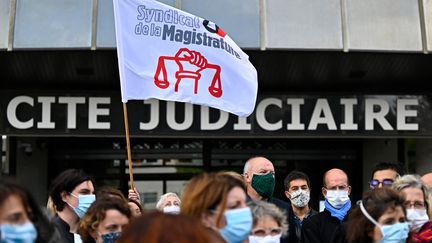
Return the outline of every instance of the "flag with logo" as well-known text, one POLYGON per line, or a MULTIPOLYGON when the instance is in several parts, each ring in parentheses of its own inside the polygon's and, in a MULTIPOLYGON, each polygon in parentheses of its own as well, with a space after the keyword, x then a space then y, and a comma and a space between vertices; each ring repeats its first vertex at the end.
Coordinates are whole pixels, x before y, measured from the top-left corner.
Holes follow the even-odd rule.
POLYGON ((257 71, 250 62, 249 58, 221 28, 211 21, 199 17, 153 0, 113 0, 114 6, 117 46, 122 98, 123 102, 153 98, 165 100, 185 102, 213 107, 241 116, 247 116, 253 112, 255 105, 257 93, 257 71))

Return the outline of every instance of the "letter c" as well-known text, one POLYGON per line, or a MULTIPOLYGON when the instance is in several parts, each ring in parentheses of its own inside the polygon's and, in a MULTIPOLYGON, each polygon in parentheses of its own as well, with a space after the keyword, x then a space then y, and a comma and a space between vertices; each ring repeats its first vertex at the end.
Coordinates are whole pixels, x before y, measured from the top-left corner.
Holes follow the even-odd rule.
POLYGON ((27 121, 21 121, 17 119, 16 113, 17 107, 22 103, 26 103, 30 105, 30 106, 34 106, 34 99, 28 96, 17 96, 10 101, 7 108, 7 118, 9 123, 14 127, 18 129, 27 129, 33 127, 34 121, 33 123, 33 118, 32 118, 27 121))

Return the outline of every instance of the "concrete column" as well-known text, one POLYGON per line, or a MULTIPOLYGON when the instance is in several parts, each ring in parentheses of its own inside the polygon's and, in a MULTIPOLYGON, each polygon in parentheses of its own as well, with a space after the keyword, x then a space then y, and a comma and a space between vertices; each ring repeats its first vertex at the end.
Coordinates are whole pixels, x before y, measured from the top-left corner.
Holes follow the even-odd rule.
POLYGON ((364 139, 363 142, 363 191, 370 189, 368 183, 369 182, 372 174, 373 169, 376 163, 383 162, 396 162, 398 159, 398 146, 397 139, 364 139))

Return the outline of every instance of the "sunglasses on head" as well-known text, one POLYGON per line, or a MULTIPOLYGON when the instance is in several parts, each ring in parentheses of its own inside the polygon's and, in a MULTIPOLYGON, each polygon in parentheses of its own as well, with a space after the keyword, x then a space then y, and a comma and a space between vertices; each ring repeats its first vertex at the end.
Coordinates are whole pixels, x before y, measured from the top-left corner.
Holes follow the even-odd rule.
POLYGON ((370 181, 370 187, 374 188, 379 186, 379 184, 382 184, 384 186, 388 186, 392 185, 394 181, 391 179, 383 179, 383 181, 380 181, 376 179, 374 179, 370 181))

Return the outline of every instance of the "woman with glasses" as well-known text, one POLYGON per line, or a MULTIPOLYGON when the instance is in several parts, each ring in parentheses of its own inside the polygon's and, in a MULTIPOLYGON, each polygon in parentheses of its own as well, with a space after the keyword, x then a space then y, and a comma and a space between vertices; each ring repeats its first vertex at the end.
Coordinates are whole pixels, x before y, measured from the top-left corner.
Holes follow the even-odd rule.
POLYGON ((405 198, 404 206, 407 212, 407 218, 410 225, 410 229, 413 233, 413 238, 419 238, 419 241, 413 241, 416 242, 424 242, 420 239, 425 236, 424 231, 429 232, 430 237, 429 241, 423 241, 428 242, 432 241, 432 230, 431 224, 424 225, 431 219, 427 213, 430 206, 431 206, 427 200, 430 196, 429 195, 429 191, 425 184, 423 183, 418 175, 406 175, 401 177, 393 183, 392 187, 401 193, 405 198))
POLYGON ((401 243, 405 242, 408 237, 409 229, 408 223, 406 221, 406 215, 404 205, 404 198, 396 191, 387 187, 379 188, 365 192, 362 200, 358 202, 358 206, 353 209, 349 215, 347 223, 346 239, 350 243, 355 243, 360 242, 364 243, 371 242, 388 242, 401 243))
POLYGON ((263 201, 250 201, 249 205, 251 209, 253 217, 253 225, 251 233, 249 237, 249 243, 279 243, 282 236, 286 234, 288 230, 288 226, 286 222, 286 215, 280 211, 278 207, 273 204, 268 203, 263 201))
POLYGON ((219 242, 223 240, 229 243, 240 243, 247 239, 252 228, 252 216, 250 208, 246 205, 246 187, 240 175, 235 175, 232 173, 220 172, 218 173, 202 173, 192 178, 185 187, 182 197, 181 210, 183 214, 189 215, 199 220, 208 230, 214 239, 212 242, 219 242))

